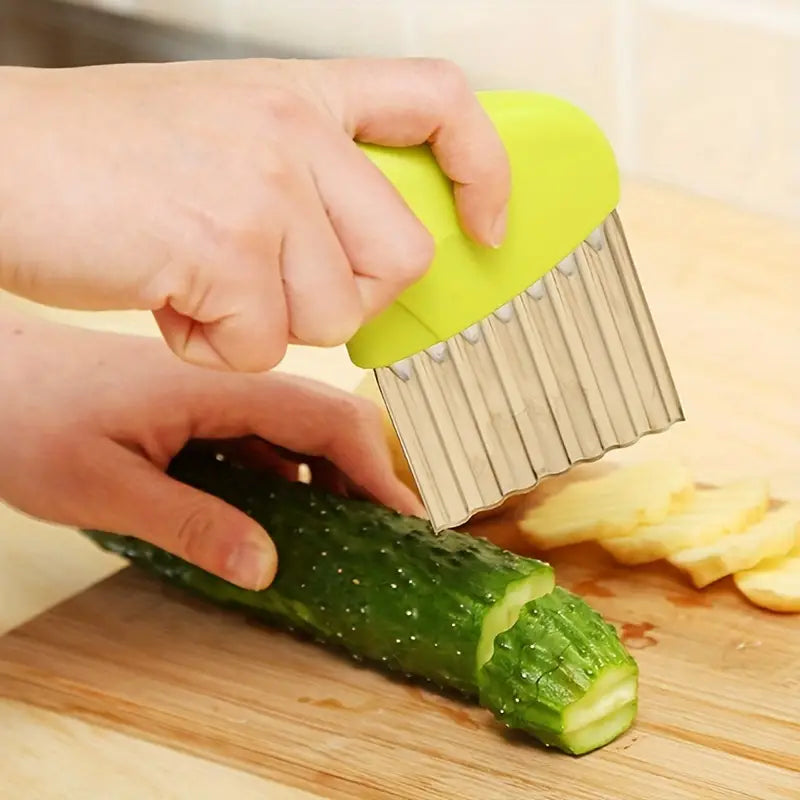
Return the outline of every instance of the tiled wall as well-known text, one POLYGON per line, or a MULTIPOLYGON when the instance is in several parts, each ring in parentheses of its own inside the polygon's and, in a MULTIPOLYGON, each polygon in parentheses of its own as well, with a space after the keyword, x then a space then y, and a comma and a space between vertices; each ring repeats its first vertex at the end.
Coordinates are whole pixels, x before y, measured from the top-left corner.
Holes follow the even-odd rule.
POLYGON ((78 0, 226 31, 295 47, 305 55, 431 55, 449 57, 463 65, 476 88, 521 86, 559 93, 587 109, 606 128, 625 170, 752 209, 800 220, 800 0, 78 0))

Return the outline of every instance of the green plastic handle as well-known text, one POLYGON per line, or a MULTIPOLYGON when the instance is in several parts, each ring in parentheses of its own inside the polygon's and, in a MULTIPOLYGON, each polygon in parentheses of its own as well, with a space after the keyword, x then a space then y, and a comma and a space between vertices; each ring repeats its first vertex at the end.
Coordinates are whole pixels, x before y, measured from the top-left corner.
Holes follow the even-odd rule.
POLYGON ((353 364, 366 369, 387 366, 453 336, 498 309, 544 275, 591 233, 619 203, 619 174, 612 147, 594 121, 582 111, 562 99, 537 93, 516 91, 492 91, 476 95, 499 132, 510 158, 512 181, 506 240, 498 250, 476 244, 460 228, 451 181, 442 173, 428 146, 394 148, 360 145, 367 156, 378 166, 433 236, 436 246, 434 260, 423 278, 403 292, 393 304, 364 325, 346 345, 353 364))

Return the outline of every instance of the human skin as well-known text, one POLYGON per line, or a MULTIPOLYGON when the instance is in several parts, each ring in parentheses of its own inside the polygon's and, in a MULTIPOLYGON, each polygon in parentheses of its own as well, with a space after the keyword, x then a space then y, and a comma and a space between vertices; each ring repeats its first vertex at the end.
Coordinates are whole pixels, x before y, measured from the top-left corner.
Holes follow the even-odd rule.
POLYGON ((184 360, 200 365, 239 371, 265 371, 280 362, 290 342, 321 346, 340 345, 426 271, 434 254, 431 235, 354 141, 400 146, 429 143, 440 166, 452 180, 459 217, 466 234, 488 247, 502 242, 510 183, 508 159, 500 138, 457 67, 448 62, 424 59, 368 59, 309 61, 259 60, 118 65, 59 70, 0 68, 0 150, 4 155, 0 179, 0 288, 50 306, 85 309, 140 309, 152 312, 169 347, 184 360))
POLYGON ((114 531, 147 540, 234 583, 254 590, 267 587, 275 575, 278 557, 267 532, 240 510, 165 475, 169 462, 190 440, 215 439, 244 450, 242 457, 297 479, 299 460, 310 464, 313 478, 338 491, 353 491, 405 513, 425 515, 417 497, 394 475, 378 409, 372 402, 314 381, 275 372, 259 374, 213 371, 178 360, 158 339, 92 331, 5 311, 0 314, 0 394, 3 398, 0 421, 3 458, 0 462, 0 499, 30 515, 61 524, 114 531))
POLYGON ((425 514, 417 498, 394 476, 377 409, 366 401, 312 382, 263 373, 280 362, 289 343, 328 346, 340 344, 425 272, 434 253, 430 235, 355 141, 402 147, 426 142, 452 182, 456 206, 465 233, 487 247, 502 242, 510 183, 507 157, 499 137, 455 65, 440 60, 356 60, 320 61, 253 60, 89 67, 61 71, 0 67, 0 288, 48 306, 88 310, 135 309, 151 311, 171 352, 159 342, 84 331, 4 313, 0 318, 0 435, 5 457, 0 469, 0 498, 27 513, 55 522, 111 530, 144 538, 237 584, 261 589, 272 581, 278 560, 267 532, 236 510, 163 474, 172 456, 191 438, 231 439, 256 434, 248 443, 249 455, 295 478, 298 460, 311 461, 313 477, 341 491, 348 487, 406 513, 425 514))

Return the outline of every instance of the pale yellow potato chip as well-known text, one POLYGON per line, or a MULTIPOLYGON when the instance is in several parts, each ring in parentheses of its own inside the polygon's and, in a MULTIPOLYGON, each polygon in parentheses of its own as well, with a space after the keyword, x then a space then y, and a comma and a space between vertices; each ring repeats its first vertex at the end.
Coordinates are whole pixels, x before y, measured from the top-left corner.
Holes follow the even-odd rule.
POLYGON ((355 390, 355 394, 370 400, 377 404, 381 412, 384 436, 388 446, 392 460, 393 471, 402 482, 419 496, 419 491, 397 434, 383 400, 373 373, 369 372, 364 377, 355 390))
POLYGON ((800 537, 800 502, 769 511, 762 520, 738 533, 725 536, 709 545, 680 550, 669 557, 669 562, 688 573, 694 584, 700 588, 728 575, 755 567, 765 559, 785 555, 791 551, 800 537))
POLYGON ((734 574, 735 585, 749 601, 756 605, 773 611, 787 613, 800 612, 800 543, 788 556, 768 559, 762 562, 754 568, 734 574))
POLYGON ((630 565, 646 563, 669 557, 680 550, 710 544, 729 534, 738 533, 763 518, 767 510, 769 499, 768 481, 760 479, 747 479, 718 488, 697 490, 693 499, 684 510, 669 517, 659 524, 643 526, 631 535, 601 540, 601 545, 619 562, 630 565))
POLYGON ((562 490, 548 497, 538 505, 527 510, 518 522, 519 527, 528 539, 542 550, 590 540, 621 536, 631 532, 643 524, 660 522, 687 505, 694 493, 694 484, 688 469, 677 461, 651 461, 621 468, 599 477, 569 484, 562 490))

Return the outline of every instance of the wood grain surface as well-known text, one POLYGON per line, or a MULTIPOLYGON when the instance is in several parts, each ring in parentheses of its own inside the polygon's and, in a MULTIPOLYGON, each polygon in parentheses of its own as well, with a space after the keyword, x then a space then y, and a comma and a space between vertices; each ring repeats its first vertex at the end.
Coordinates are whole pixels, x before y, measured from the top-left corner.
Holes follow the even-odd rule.
MULTIPOLYGON (((751 607, 726 580, 698 595, 676 572, 658 566, 632 572, 615 569, 600 550, 565 551, 552 555, 560 578, 620 625, 641 666, 641 711, 635 730, 601 752, 575 761, 505 737, 482 711, 407 686, 227 614, 196 606, 126 571, 49 611, 45 609, 117 569, 115 558, 101 555, 69 531, 2 509, 0 524, 0 632, 46 612, 0 641, 0 798, 214 800, 227 791, 241 798, 369 797, 618 799, 637 798, 747 798, 753 800, 800 798, 800 633, 798 617, 780 617, 751 607)), ((678 455, 703 482, 718 483, 754 474, 769 478, 775 495, 800 501, 800 315, 797 311, 799 232, 796 227, 656 186, 627 182, 621 216, 687 412, 687 422, 635 446, 624 458, 678 455)), ((282 367, 353 389, 361 377, 343 352, 295 349, 282 367)), ((82 313, 27 309, 80 325, 153 335, 152 318, 137 312, 82 313)), ((488 532, 508 544, 512 528, 500 522, 488 532)), ((26 305, 0 293, 0 305, 26 305)))
MULTIPOLYGON (((698 593, 677 572, 660 565, 633 570, 618 567, 598 548, 583 545, 551 553, 560 583, 582 595, 614 623, 641 666, 641 708, 636 727, 607 748, 579 759, 544 750, 522 736, 508 734, 481 708, 373 670, 230 612, 220 610, 128 569, 48 612, 0 640, 0 695, 74 715, 263 776, 278 784, 311 790, 332 798, 551 798, 632 800, 646 797, 788 800, 800 797, 800 616, 777 616, 750 606, 727 580, 698 593)), ((483 523, 475 532, 518 550, 524 550, 510 518, 483 523)))

